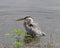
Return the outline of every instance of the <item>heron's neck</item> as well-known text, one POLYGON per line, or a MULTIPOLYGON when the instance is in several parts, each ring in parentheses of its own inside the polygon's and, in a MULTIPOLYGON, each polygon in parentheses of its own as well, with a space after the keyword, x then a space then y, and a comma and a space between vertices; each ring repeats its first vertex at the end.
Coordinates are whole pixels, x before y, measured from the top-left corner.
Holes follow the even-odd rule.
POLYGON ((32 20, 31 18, 30 23, 33 23, 33 19, 32 20))
POLYGON ((26 30, 27 26, 27 23, 25 21, 24 24, 23 24, 26 30))
POLYGON ((28 23, 24 21, 24 27, 27 27, 28 25, 33 23, 33 20, 28 23))

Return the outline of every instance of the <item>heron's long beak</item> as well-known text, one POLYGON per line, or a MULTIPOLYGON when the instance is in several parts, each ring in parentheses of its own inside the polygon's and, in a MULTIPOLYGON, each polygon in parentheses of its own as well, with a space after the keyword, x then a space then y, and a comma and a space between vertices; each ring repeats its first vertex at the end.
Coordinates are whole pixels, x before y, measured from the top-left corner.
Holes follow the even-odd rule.
POLYGON ((23 18, 19 19, 15 20, 17 21, 21 21, 25 19, 23 18))

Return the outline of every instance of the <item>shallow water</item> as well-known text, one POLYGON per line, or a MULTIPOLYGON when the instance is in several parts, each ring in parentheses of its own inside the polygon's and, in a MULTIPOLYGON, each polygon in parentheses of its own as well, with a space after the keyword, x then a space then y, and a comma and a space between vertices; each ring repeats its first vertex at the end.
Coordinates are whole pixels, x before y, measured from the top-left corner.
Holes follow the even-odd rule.
POLYGON ((8 39, 8 37, 4 37, 3 34, 8 33, 12 33, 12 30, 16 28, 17 29, 23 29, 24 30, 22 23, 23 25, 23 22, 16 22, 15 20, 19 18, 24 17, 27 15, 31 15, 36 22, 38 22, 41 28, 41 30, 47 34, 46 36, 42 38, 42 43, 43 41, 46 42, 50 40, 54 42, 54 44, 59 46, 60 44, 60 0, 0 0, 0 42, 10 43, 13 39, 13 37, 11 40, 10 36, 8 39))

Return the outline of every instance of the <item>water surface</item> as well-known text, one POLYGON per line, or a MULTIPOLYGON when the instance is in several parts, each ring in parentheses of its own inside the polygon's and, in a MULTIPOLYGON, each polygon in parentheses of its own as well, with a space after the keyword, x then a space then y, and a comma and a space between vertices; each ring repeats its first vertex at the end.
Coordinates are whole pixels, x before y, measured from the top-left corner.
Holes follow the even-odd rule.
POLYGON ((17 29, 23 29, 24 31, 23 24, 22 26, 23 22, 15 22, 15 20, 19 18, 24 17, 27 15, 31 15, 36 22, 38 22, 41 28, 41 30, 47 34, 45 38, 44 36, 42 39, 43 41, 47 41, 52 40, 56 45, 60 45, 60 0, 0 0, 0 42, 2 42, 11 43, 9 42, 13 40, 12 39, 7 37, 4 37, 3 34, 8 33, 12 33, 12 30, 16 28, 17 29), (52 33, 52 38, 51 36, 52 33))

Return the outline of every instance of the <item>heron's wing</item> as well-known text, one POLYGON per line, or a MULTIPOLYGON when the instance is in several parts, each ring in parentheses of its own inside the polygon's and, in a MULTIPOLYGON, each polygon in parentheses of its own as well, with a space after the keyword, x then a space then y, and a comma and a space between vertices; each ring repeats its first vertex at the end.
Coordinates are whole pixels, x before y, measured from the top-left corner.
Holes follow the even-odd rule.
POLYGON ((32 23, 28 25, 27 25, 26 29, 27 33, 33 35, 33 36, 37 34, 41 34, 41 33, 38 29, 37 25, 33 23, 32 23))
POLYGON ((40 36, 41 34, 41 36, 46 33, 41 32, 41 29, 38 27, 40 26, 38 26, 34 23, 29 24, 31 25, 27 25, 26 30, 28 34, 40 36))

